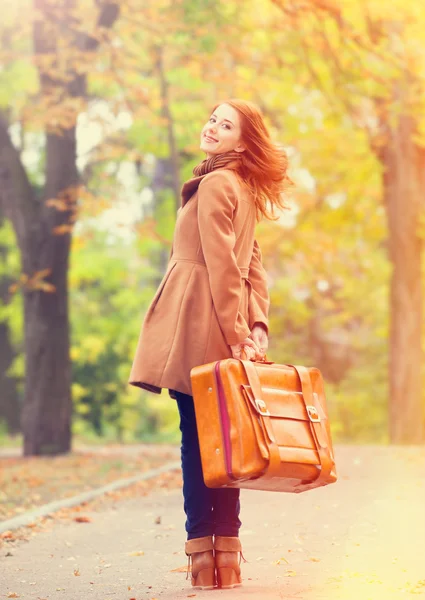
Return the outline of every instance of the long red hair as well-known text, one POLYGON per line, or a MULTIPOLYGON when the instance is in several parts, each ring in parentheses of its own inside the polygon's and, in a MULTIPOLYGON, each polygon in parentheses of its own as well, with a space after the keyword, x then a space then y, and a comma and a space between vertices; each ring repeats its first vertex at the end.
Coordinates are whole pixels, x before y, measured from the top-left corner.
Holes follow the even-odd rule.
POLYGON ((273 143, 264 121, 262 111, 255 103, 239 99, 229 99, 215 105, 211 113, 222 104, 228 104, 238 111, 241 121, 241 141, 247 148, 242 152, 237 171, 245 184, 251 191, 255 199, 257 210, 257 221, 261 220, 261 215, 270 220, 276 221, 280 216, 274 216, 275 207, 287 208, 283 194, 293 183, 287 174, 288 160, 286 152, 273 143), (271 214, 266 207, 267 201, 271 206, 271 214))

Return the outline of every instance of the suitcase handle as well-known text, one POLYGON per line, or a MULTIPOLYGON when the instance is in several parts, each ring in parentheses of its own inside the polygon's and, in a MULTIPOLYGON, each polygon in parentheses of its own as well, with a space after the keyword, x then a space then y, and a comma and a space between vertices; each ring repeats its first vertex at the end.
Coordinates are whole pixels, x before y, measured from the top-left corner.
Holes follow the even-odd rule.
MULTIPOLYGON (((250 361, 255 362, 267 364, 274 364, 274 361, 268 361, 267 359, 267 355, 265 354, 263 358, 259 359, 251 358, 250 361)), ((244 346, 242 346, 241 353, 243 352, 245 356, 245 361, 246 359, 246 352, 244 348, 244 346)))

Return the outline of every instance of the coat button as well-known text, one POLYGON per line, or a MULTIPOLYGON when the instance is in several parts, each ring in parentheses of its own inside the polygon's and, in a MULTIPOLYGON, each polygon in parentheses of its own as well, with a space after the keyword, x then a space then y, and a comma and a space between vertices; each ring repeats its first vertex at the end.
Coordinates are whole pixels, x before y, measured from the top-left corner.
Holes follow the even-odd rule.
POLYGON ((212 387, 209 387, 208 390, 208 392, 212 392, 212 387))

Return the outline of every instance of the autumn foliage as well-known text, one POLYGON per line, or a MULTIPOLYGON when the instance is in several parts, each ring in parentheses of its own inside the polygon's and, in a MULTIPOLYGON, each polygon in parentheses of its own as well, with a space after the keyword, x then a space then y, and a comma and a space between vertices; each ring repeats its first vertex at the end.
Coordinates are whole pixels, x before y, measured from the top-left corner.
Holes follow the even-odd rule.
POLYGON ((0 123, 0 221, 2 225, 0 306, 2 347, 9 349, 0 359, 0 374, 9 390, 0 402, 0 415, 7 426, 21 406, 26 454, 67 452, 73 432, 122 439, 177 439, 176 412, 167 397, 155 398, 127 387, 127 378, 142 317, 166 267, 181 187, 201 158, 198 140, 207 107, 229 97, 250 99, 261 107, 275 142, 286 149, 295 187, 289 200, 290 207, 276 223, 259 223, 257 236, 269 276, 271 299, 269 356, 274 362, 316 365, 324 372, 335 439, 421 444, 425 439, 425 400, 423 390, 423 265, 425 164, 425 61, 423 52, 425 16, 421 3, 394 1, 391 11, 380 1, 282 0, 253 1, 123 0, 116 4, 85 2, 33 2, 17 0, 1 22, 0 123))

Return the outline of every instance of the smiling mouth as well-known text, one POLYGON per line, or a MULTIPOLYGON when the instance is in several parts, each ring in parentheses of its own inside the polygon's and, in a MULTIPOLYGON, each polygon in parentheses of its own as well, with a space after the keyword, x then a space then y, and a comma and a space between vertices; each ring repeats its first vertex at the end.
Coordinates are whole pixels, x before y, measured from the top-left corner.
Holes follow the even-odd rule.
POLYGON ((216 142, 219 140, 216 140, 208 136, 204 136, 204 139, 208 142, 216 142))

